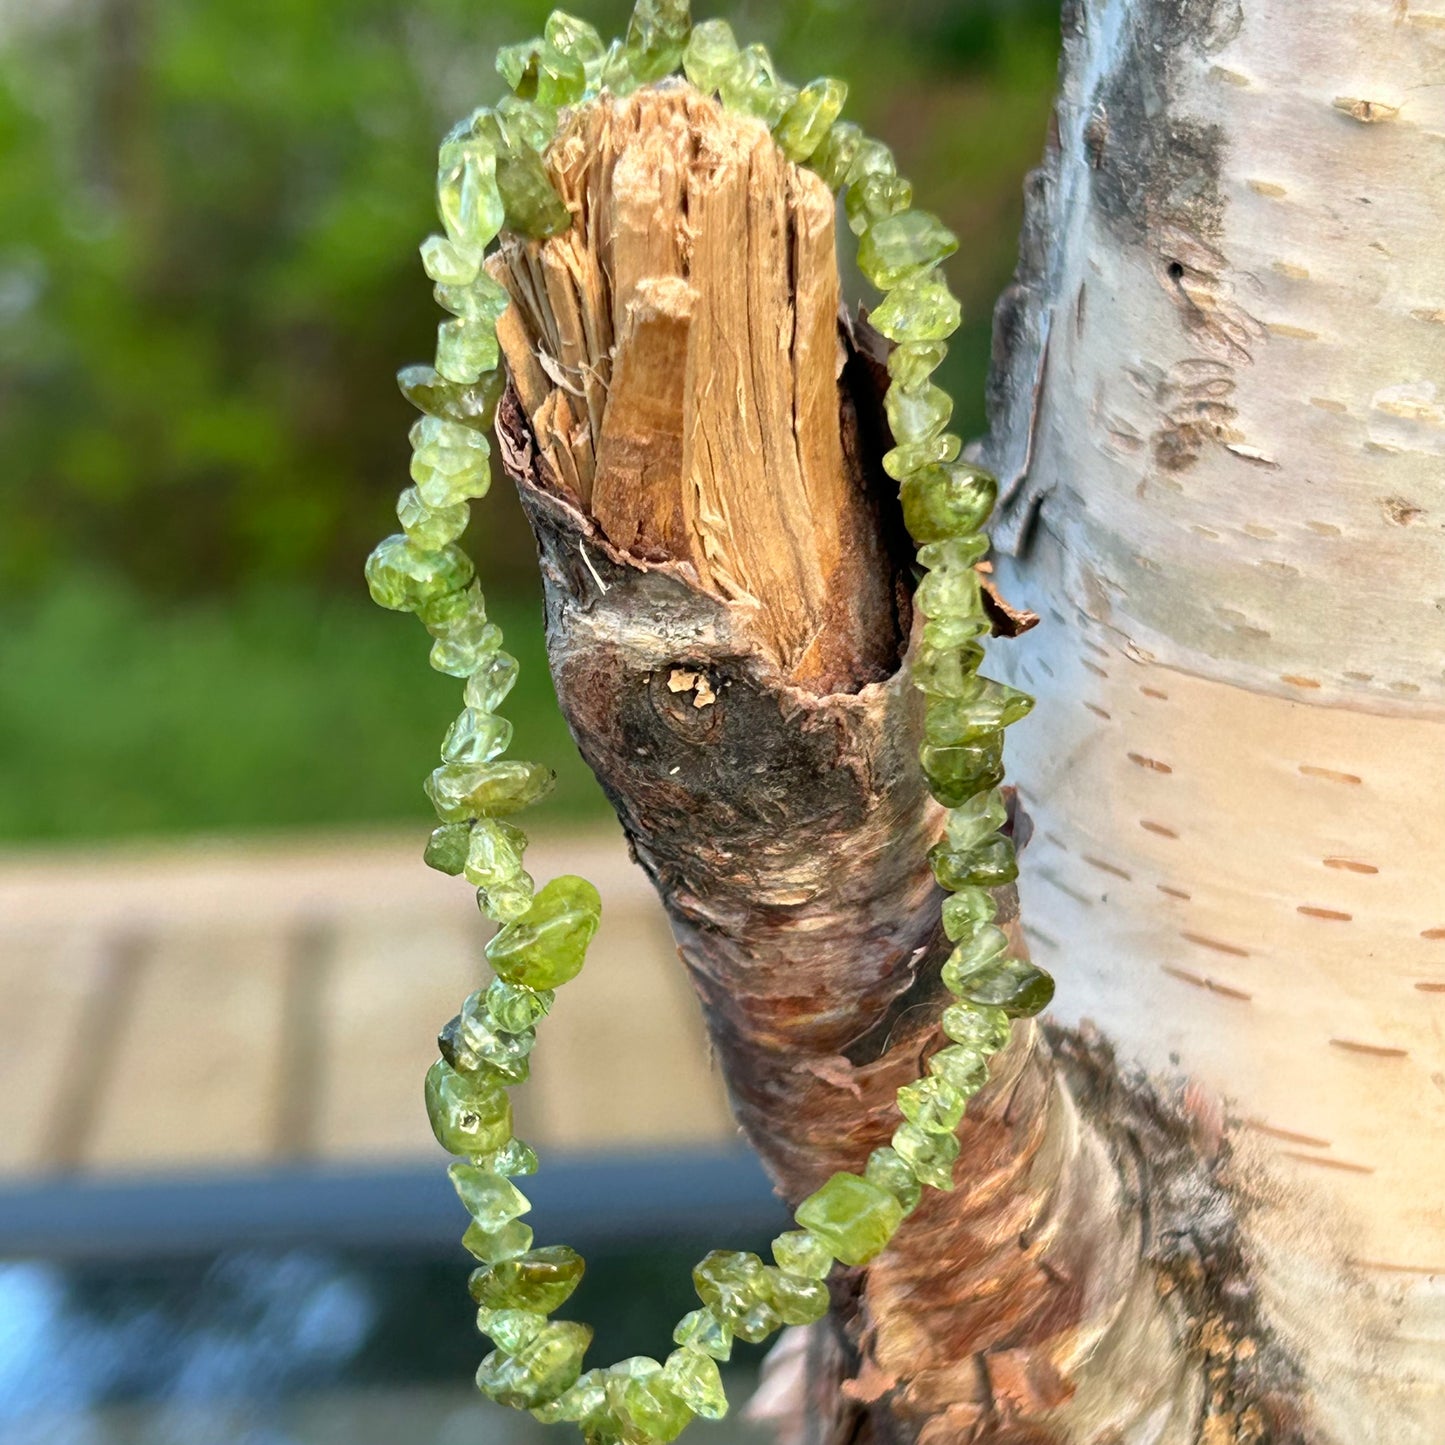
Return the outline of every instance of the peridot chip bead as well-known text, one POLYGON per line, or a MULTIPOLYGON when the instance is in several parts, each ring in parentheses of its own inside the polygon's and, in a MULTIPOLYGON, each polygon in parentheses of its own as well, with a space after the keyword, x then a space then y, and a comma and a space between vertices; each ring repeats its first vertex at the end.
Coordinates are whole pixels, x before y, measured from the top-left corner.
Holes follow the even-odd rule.
POLYGON ((506 387, 505 371, 498 369, 485 373, 473 383, 455 383, 442 378, 431 365, 415 364, 402 368, 397 377, 399 388, 410 403, 425 414, 484 433, 493 425, 496 408, 506 387))
POLYGON ((521 1220, 514 1220, 495 1231, 487 1231, 475 1221, 469 1225, 462 1238, 461 1244, 472 1256, 485 1263, 495 1263, 519 1256, 530 1250, 533 1240, 533 1230, 521 1220))
POLYGON ((476 1377, 478 1388, 498 1403, 517 1408, 531 1408, 557 1396, 577 1380, 584 1354, 592 1336, 592 1328, 575 1322, 551 1322, 527 1345, 514 1355, 495 1350, 483 1360, 476 1377))
POLYGON ((446 821, 458 821, 464 818, 505 815, 516 812, 545 796, 555 784, 555 773, 536 763, 499 761, 487 764, 443 764, 430 775, 424 787, 440 818, 446 821))
POLYGON ((901 1205, 891 1193, 866 1178, 840 1171, 800 1204, 795 1212, 796 1222, 821 1240, 838 1260, 849 1266, 862 1265, 886 1248, 902 1217, 901 1205))
POLYGON ((527 1033, 549 1012, 555 1000, 555 992, 550 989, 536 990, 498 978, 493 980, 486 991, 485 1007, 496 1028, 504 1032, 519 1034, 527 1033))
POLYGON ((451 1154, 475 1155, 500 1147, 511 1136, 511 1108, 506 1092, 492 1076, 461 1074, 439 1058, 428 1071, 425 1082, 425 1095, 428 1117, 438 1142, 451 1154))
POLYGON ((466 529, 469 519, 469 509, 465 502, 433 509, 424 502, 417 488, 409 486, 400 493, 396 509, 397 516, 407 537, 419 547, 428 550, 436 550, 457 539, 466 529))
POLYGON ((427 237, 419 247, 425 274, 434 281, 457 285, 467 284, 479 275, 484 248, 480 245, 460 246, 447 237, 433 234, 427 237))
MULTIPOLYGON (((960 1045, 974 1049, 984 1056, 1001 1051, 1007 1046, 1010 1035, 1008 1019, 1004 1011, 996 1007, 957 1003, 944 1010, 941 1021, 944 1034, 960 1045)), ((951 897, 964 897, 963 893, 951 897)))
POLYGON ((441 754, 444 761, 459 763, 488 763, 507 749, 512 739, 513 727, 511 723, 493 713, 480 712, 466 707, 450 726, 443 742, 441 754))
POLYGON ((535 1174, 539 1166, 539 1161, 535 1151, 523 1140, 512 1138, 500 1148, 485 1154, 473 1156, 472 1162, 492 1173, 510 1177, 535 1174))
POLYGON ((926 382, 914 388, 903 387, 895 383, 887 389, 885 408, 892 437, 900 444, 925 442, 942 433, 952 416, 954 403, 948 392, 933 384, 926 382))
POLYGON ((485 656, 496 650, 502 641, 501 629, 481 618, 474 617, 444 630, 434 629, 437 635, 428 657, 431 668, 454 677, 463 678, 472 674, 485 656))
POLYGON ((478 889, 476 899, 479 910, 487 917, 499 923, 509 923, 522 917, 530 907, 534 896, 534 880, 523 870, 513 877, 502 880, 478 889))
POLYGON ((422 501, 432 508, 442 508, 485 495, 490 487, 490 443, 484 434, 472 427, 426 415, 411 428, 410 437, 413 449, 410 472, 422 501))
POLYGON ((905 1119, 928 1132, 952 1132, 962 1119, 968 1097, 944 1077, 930 1076, 900 1088, 897 1093, 899 1108, 905 1119))
POLYGON ((822 1318, 828 1311, 830 1300, 828 1289, 821 1280, 804 1278, 777 1270, 769 1270, 770 1302, 784 1325, 805 1325, 822 1318))
POLYGON ((804 163, 814 155, 842 110, 849 90, 845 82, 835 78, 822 78, 805 85, 794 98, 773 129, 774 140, 789 159, 796 163, 804 163))
POLYGON ((587 89, 586 68, 581 58, 561 50, 548 42, 541 47, 537 60, 536 81, 536 98, 539 104, 552 107, 571 105, 581 100, 587 89))
MULTIPOLYGON (((969 850, 953 850, 945 842, 935 846, 928 854, 930 865, 940 886, 947 890, 969 886, 1000 887, 1017 879, 1018 866, 1012 842, 1004 837, 993 837, 969 850)), ((981 1002, 995 1003, 991 998, 981 1002)))
POLYGON ((698 1417, 715 1420, 723 1418, 727 1411, 727 1399, 717 1364, 707 1354, 689 1349, 679 1349, 669 1355, 663 1367, 662 1378, 677 1397, 682 1400, 698 1417))
POLYGON ((436 370, 446 379, 460 383, 476 382, 482 374, 498 366, 500 351, 494 326, 479 320, 456 317, 439 325, 435 364, 436 370))
POLYGON ((892 1136, 892 1146, 922 1183, 945 1192, 951 1191, 954 1187, 952 1172, 960 1147, 957 1135, 950 1133, 934 1133, 919 1129, 917 1125, 906 1122, 892 1136))
POLYGON ((930 570, 923 578, 915 591, 915 604, 929 618, 979 615, 982 610, 981 578, 975 570, 971 567, 930 570))
POLYGON ((848 174, 864 138, 861 128, 853 122, 836 121, 829 129, 822 142, 807 162, 830 189, 835 191, 844 185, 848 174))
POLYGON ((637 0, 627 29, 625 43, 631 73, 640 84, 647 84, 667 76, 676 68, 684 53, 691 27, 690 0, 637 0))
MULTIPOLYGON (((999 791, 991 790, 948 812, 945 819, 945 836, 953 848, 964 848, 978 843, 1002 827, 1007 821, 1008 813, 1006 801, 999 791)), ((986 933, 992 932, 1002 942, 1004 937, 999 929, 983 930, 978 936, 981 940, 986 933)))
POLYGON ((536 1339, 548 1322, 545 1316, 524 1310, 510 1309, 493 1310, 484 1308, 477 1311, 477 1327, 480 1332, 490 1337, 501 1350, 514 1354, 536 1339))
POLYGON ((925 211, 907 210, 874 221, 861 236, 858 251, 858 265, 864 276, 881 290, 889 290, 937 265, 958 250, 958 238, 935 216, 925 211))
POLYGON ((452 1050, 457 1058, 447 1058, 459 1072, 488 1070, 508 1084, 524 1083, 529 1075, 529 1056, 535 1045, 535 1033, 530 1030, 517 1033, 507 1033, 494 1028, 481 1003, 481 995, 473 994, 456 1020, 456 1029, 447 1028, 438 1039, 445 1059, 452 1050))
MULTIPOLYGON (((956 1045, 939 1051, 930 1058, 928 1065, 929 1073, 946 1082, 965 1099, 972 1096, 988 1081, 988 1064, 982 1052, 970 1045, 956 1045)), ((913 1117, 912 1121, 926 1128, 930 1126, 921 1119, 913 1117)))
POLYGON ((960 980, 953 991, 966 1002, 998 1008, 1011 1017, 1031 1017, 1046 1007, 1053 997, 1055 986, 1051 976, 1031 963, 1020 959, 1004 957, 991 961, 960 980))
POLYGON ((416 611, 429 601, 464 588, 475 573, 470 558, 452 543, 436 550, 421 549, 402 533, 386 537, 373 551, 366 562, 365 575, 371 596, 378 605, 396 611, 416 611))
POLYGON ((424 851, 424 860, 428 866, 451 876, 461 875, 469 852, 470 825, 463 822, 443 824, 434 829, 430 835, 424 851))
POLYGON ((803 1278, 820 1280, 826 1277, 833 1263, 833 1256, 824 1242, 807 1230, 793 1230, 780 1235, 772 1241, 772 1253, 777 1266, 785 1272, 803 1278))
POLYGON ((434 296, 440 306, 457 316, 494 327, 511 304, 510 292, 483 270, 473 282, 463 285, 437 284, 434 288, 434 296))
POLYGON ((921 1197, 921 1186, 906 1160, 891 1146, 882 1146, 871 1151, 865 1169, 865 1178, 892 1194, 898 1201, 905 1214, 917 1207, 921 1197))
POLYGON ((594 885, 579 877, 566 874, 550 881, 536 895, 526 915, 505 925, 486 946, 487 958, 500 978, 535 989, 553 989, 575 977, 583 965, 586 949, 600 922, 601 900, 594 885))
POLYGON ((468 1289, 475 1303, 488 1309, 522 1309, 545 1315, 559 1308, 572 1294, 580 1283, 585 1271, 585 1260, 568 1246, 555 1245, 532 1249, 474 1270, 468 1280, 468 1289))
POLYGON ((955 947, 942 969, 942 982, 952 991, 956 991, 955 985, 973 971, 1007 952, 1009 945, 1008 936, 994 925, 985 925, 955 947))
POLYGON ((605 1371, 593 1370, 582 1374, 574 1384, 555 1398, 531 1409, 531 1415, 541 1423, 580 1422, 606 1409, 605 1371))
POLYGON ((916 543, 929 543, 979 532, 992 511, 997 497, 997 483, 990 474, 967 463, 927 467, 905 478, 900 488, 905 524, 916 543))
POLYGON ((689 1350, 699 1351, 717 1360, 728 1360, 731 1354, 733 1339, 732 1328, 708 1306, 686 1313, 674 1329, 673 1338, 675 1343, 689 1350))
POLYGON ((912 473, 926 466, 952 462, 957 459, 962 447, 961 438, 955 434, 946 432, 926 442, 897 445, 884 453, 883 464, 885 472, 900 481, 912 473))
POLYGON ((464 691, 466 705, 480 712, 493 712, 506 699, 517 679, 519 668, 516 658, 503 651, 497 651, 482 660, 476 671, 469 676, 464 691))
POLYGON ((659 1363, 647 1357, 634 1357, 619 1362, 609 1368, 607 1384, 608 1402, 624 1430, 624 1439, 664 1443, 674 1440, 694 1417, 694 1411, 672 1390, 659 1363))
POLYGON ((997 786, 1004 777, 1002 760, 1003 740, 999 733, 955 746, 942 746, 925 742, 919 749, 920 764, 932 795, 944 808, 958 806, 979 793, 997 786))
POLYGON ((496 236, 501 227, 504 213, 496 176, 496 153, 491 145, 478 138, 449 151, 447 164, 439 169, 437 184, 438 210, 449 238, 460 254, 481 249, 496 236))
POLYGON ((863 138, 858 145, 846 175, 848 185, 856 185, 871 175, 893 176, 897 174, 896 160, 891 149, 884 143, 874 138, 863 138))
POLYGON ((455 1163, 449 1166, 448 1174, 461 1201, 473 1219, 490 1233, 530 1210, 530 1202, 509 1180, 472 1164, 455 1163))
POLYGON ((929 704, 925 719, 925 739, 937 745, 955 745, 979 739, 998 732, 1027 716, 1034 704, 1031 696, 1009 686, 970 672, 959 680, 957 690, 923 689, 929 693, 929 704))
POLYGON ((553 10, 544 24, 544 40, 561 54, 574 58, 587 66, 595 65, 601 61, 606 48, 598 31, 587 21, 562 10, 553 10))
POLYGON ((873 174, 864 177, 849 187, 844 199, 844 207, 850 229, 855 234, 864 236, 872 225, 906 210, 912 205, 913 189, 910 181, 895 175, 873 174))
POLYGON ((892 385, 907 388, 921 387, 943 362, 947 353, 947 343, 938 340, 899 343, 889 353, 887 367, 892 385))
POLYGON ((467 880, 481 887, 489 887, 516 878, 522 871, 522 862, 527 840, 525 834, 514 825, 498 819, 479 819, 471 830, 464 870, 467 880))
POLYGON ((733 73, 739 62, 740 52, 731 25, 724 19, 709 19, 699 23, 692 28, 682 59, 683 70, 690 82, 704 94, 710 95, 720 90, 733 73))
POLYGON ((771 1294, 766 1268, 756 1254, 736 1251, 712 1251, 693 1269, 693 1280, 700 1299, 728 1324, 734 1334, 748 1342, 758 1342, 778 1327, 781 1321, 771 1302, 771 1294))
POLYGON ((537 38, 499 47, 495 60, 495 69, 513 93, 527 99, 535 97, 537 88, 537 68, 541 44, 537 38))
POLYGON ((764 121, 770 127, 778 121, 791 102, 796 90, 778 77, 767 48, 758 42, 743 49, 733 70, 721 83, 721 97, 725 108, 746 113, 764 121))
MULTIPOLYGON (((951 942, 958 942, 974 933, 978 928, 993 921, 997 914, 997 902, 986 889, 970 888, 951 894, 942 905, 942 922, 945 935, 951 942)), ((1004 1020, 1004 1036, 1007 1037, 1007 1024, 1004 1020)), ((943 1016, 947 1020, 950 1009, 943 1016)), ((987 1014, 980 1014, 981 1019, 987 1014)))
MULTIPOLYGON (((961 303, 953 295, 939 272, 926 272, 889 290, 881 303, 869 313, 868 321, 882 335, 900 344, 944 341, 959 329, 962 319, 961 303)), ((938 460, 953 460, 949 457, 938 460)))

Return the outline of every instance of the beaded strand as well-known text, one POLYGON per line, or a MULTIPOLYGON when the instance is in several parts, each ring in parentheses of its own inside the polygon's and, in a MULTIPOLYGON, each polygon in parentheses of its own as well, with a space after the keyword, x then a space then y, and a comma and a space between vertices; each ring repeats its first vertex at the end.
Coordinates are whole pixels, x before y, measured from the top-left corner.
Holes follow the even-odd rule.
POLYGON ((475 884, 480 911, 501 926, 484 951, 495 975, 444 1027, 424 1086, 427 1112, 438 1141, 459 1160, 448 1171, 470 1220, 462 1242, 479 1263, 468 1280, 481 1331, 494 1341, 476 1376, 484 1394, 546 1422, 575 1421, 590 1445, 672 1441, 695 1416, 717 1419, 728 1409, 717 1362, 728 1360, 734 1338, 756 1343, 783 1326, 808 1324, 826 1314, 831 1266, 861 1266, 883 1251, 926 1187, 951 1191, 961 1117, 1010 1035, 1010 1020, 1039 1012, 1053 995, 1049 976, 1010 953, 991 892, 1018 876, 1001 797, 1003 730, 1033 706, 1029 696, 978 674, 989 624, 976 565, 989 549, 983 527, 997 498, 994 478, 959 458, 962 439, 946 430, 954 403, 931 379, 962 316, 939 268, 959 243, 935 216, 918 209, 889 149, 840 117, 847 86, 827 77, 798 88, 779 77, 763 45, 740 46, 724 20, 691 25, 688 0, 638 0, 624 39, 605 45, 592 25, 557 10, 539 39, 501 49, 496 62, 513 95, 458 124, 439 148, 437 200, 444 231, 421 244, 422 263, 449 318, 440 324, 434 365, 405 367, 398 383, 423 416, 412 428, 411 482, 396 505, 402 531, 378 544, 365 568, 375 602, 418 615, 432 638, 431 666, 465 682, 463 707, 424 786, 440 820, 424 851, 427 864, 475 884), (602 912, 598 891, 585 879, 563 875, 537 888, 523 866, 527 837, 509 818, 550 791, 555 775, 535 762, 503 760, 514 729, 498 712, 518 677, 458 539, 490 482, 490 431, 505 384, 495 326, 509 297, 482 264, 500 231, 545 238, 572 223, 542 161, 562 108, 660 81, 680 67, 693 86, 767 125, 783 153, 841 193, 863 275, 885 294, 869 320, 892 343, 885 407, 895 446, 884 456, 924 573, 914 597, 927 622, 909 664, 927 704, 919 764, 948 821, 928 860, 947 897, 941 923, 954 947, 941 978, 956 1000, 941 1015, 950 1046, 929 1058, 926 1076, 897 1090, 902 1123, 859 1174, 839 1172, 796 1208, 796 1227, 773 1240, 771 1265, 752 1253, 714 1250, 692 1272, 701 1305, 678 1322, 666 1360, 637 1357, 583 1372, 590 1326, 548 1318, 577 1288, 585 1262, 568 1246, 534 1246, 526 1198, 511 1180, 537 1171, 537 1154, 513 1133, 508 1089, 526 1081, 537 1029, 562 986, 579 972, 602 912))

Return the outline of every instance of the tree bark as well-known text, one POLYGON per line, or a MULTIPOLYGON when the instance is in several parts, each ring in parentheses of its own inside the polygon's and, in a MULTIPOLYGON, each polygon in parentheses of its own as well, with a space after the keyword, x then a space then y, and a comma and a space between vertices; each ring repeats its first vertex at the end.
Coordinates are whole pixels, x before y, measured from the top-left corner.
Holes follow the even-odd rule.
MULTIPOLYGON (((1394 360, 1380 437, 1343 340, 1352 291, 1365 240, 1331 272, 1330 228, 1356 235, 1331 171, 1323 124, 1377 131, 1363 82, 1306 115, 1301 65, 1351 6, 1287 27, 1265 0, 1245 20, 1229 4, 1070 6, 1056 140, 1033 189, 1020 273, 999 311, 990 452, 1009 487, 1006 583, 1046 617, 1027 639, 994 648, 1042 700, 1009 749, 1020 780, 1027 935, 1060 979, 1059 1029, 1022 1028, 962 1127, 957 1190, 928 1198, 879 1261, 834 1275, 834 1313, 782 1356, 798 1372, 791 1431, 808 1440, 1190 1445, 1375 1438, 1419 1445, 1440 1438, 1440 1324, 1426 1269, 1441 1226, 1419 1130, 1439 1126, 1440 1030, 1426 954, 1445 921, 1421 922, 1445 831, 1405 806, 1404 788, 1439 764, 1439 654, 1426 677, 1422 584, 1439 524, 1363 523, 1370 509, 1345 467, 1400 468, 1389 495, 1429 517, 1423 341, 1401 371, 1400 322, 1369 346, 1394 360), (1230 230, 1251 179, 1310 197, 1312 214, 1289 212, 1331 318, 1332 390, 1290 356, 1264 367, 1266 311, 1254 302, 1267 222, 1247 247, 1230 230), (1393 1171, 1370 1205, 1342 1139, 1372 1126, 1393 1171), (1268 116, 1295 138, 1271 170, 1231 159, 1268 116), (1382 879, 1373 940, 1340 898, 1382 879), (1324 578, 1344 564, 1368 597, 1347 615, 1324 578), (1288 86, 1286 45, 1268 51, 1269 20, 1301 44, 1288 86), (1345 1302, 1316 1340, 1304 1329, 1335 1290, 1345 1302), (1340 531, 1324 553, 1292 508, 1340 531), (1334 798, 1350 786, 1367 802, 1344 819, 1334 798), (1340 617, 1366 617, 1375 635, 1359 645, 1340 617), (1339 403, 1300 418, 1302 390, 1339 403), (1263 639, 1237 623, 1279 617, 1263 639), (1382 961, 1362 980, 1360 941, 1382 961)), ((503 455, 539 540, 553 677, 572 731, 666 903, 744 1129, 791 1204, 840 1167, 856 1169, 896 1124, 893 1091, 940 1045, 939 895, 923 858, 943 822, 917 775, 918 701, 899 665, 910 621, 908 557, 891 485, 881 474, 880 343, 864 325, 837 327, 832 209, 818 183, 781 160, 761 128, 674 84, 584 109, 554 145, 550 164, 577 221, 566 237, 505 248, 498 270, 515 298, 501 331, 514 386, 498 420, 503 455)), ((1376 17, 1377 61, 1391 44, 1439 53, 1445 31, 1376 17)), ((1391 202, 1420 256, 1419 198, 1396 159, 1391 202)), ((1422 312, 1440 262, 1423 260, 1404 304, 1422 312)), ((1419 132, 1398 143, 1420 172, 1419 132)))

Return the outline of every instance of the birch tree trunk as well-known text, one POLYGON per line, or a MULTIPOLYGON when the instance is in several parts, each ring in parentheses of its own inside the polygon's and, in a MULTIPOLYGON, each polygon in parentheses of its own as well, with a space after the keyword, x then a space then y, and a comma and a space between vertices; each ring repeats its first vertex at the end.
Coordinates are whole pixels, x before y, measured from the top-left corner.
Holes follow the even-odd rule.
MULTIPOLYGON (((962 1126, 957 1191, 930 1197, 873 1265, 835 1273, 831 1319, 781 1347, 768 1395, 794 1441, 1122 1445, 1336 1442, 1426 1445, 1445 1439, 1445 1022, 1445 395, 1445 15, 1386 0, 1078 0, 1067 6, 1057 127, 1031 193, 1019 272, 998 313, 988 456, 1006 485, 998 563, 1005 593, 1044 623, 992 653, 1040 702, 1009 740, 1024 878, 1001 906, 1061 985, 1049 1030, 1021 1029, 962 1126)), ((783 162, 763 130, 675 83, 585 109, 557 140, 549 164, 577 219, 568 235, 505 249, 497 268, 515 298, 501 335, 514 385, 498 421, 503 453, 539 540, 553 675, 573 732, 666 903, 743 1127, 790 1203, 888 1138, 895 1090, 941 1044, 939 895, 922 856, 942 825, 916 774, 918 704, 901 664, 911 624, 907 546, 881 456, 880 340, 863 325, 838 327, 833 205, 817 181, 783 162)))

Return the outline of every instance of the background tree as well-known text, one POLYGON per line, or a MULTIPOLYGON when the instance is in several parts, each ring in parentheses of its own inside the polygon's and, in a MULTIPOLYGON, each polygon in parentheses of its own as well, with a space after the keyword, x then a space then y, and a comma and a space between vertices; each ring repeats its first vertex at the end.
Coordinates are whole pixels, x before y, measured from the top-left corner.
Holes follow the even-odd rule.
MULTIPOLYGON (((958 1192, 929 1198, 875 1263, 834 1277, 834 1315, 784 1352, 779 1372, 798 1368, 793 1434, 828 1441, 1179 1442, 1438 1439, 1445 1416, 1445 1317, 1440 1286, 1442 900, 1440 498, 1440 108, 1427 84, 1445 57, 1441 16, 1390 6, 1113 2, 1065 7, 1065 64, 1049 154, 1033 180, 1019 272, 997 315, 989 454, 1006 484, 1004 590, 1042 614, 1043 626, 998 650, 1044 704, 1014 749, 1025 932, 1063 983, 1056 1025, 1022 1031, 963 1127, 958 1192)), ((724 131, 673 93, 556 164, 584 219, 567 237, 508 251, 515 321, 504 341, 518 396, 502 414, 503 448, 540 543, 554 679, 576 737, 669 909, 745 1130, 792 1202, 887 1138, 894 1090, 936 1046, 939 897, 923 858, 942 821, 915 774, 918 704, 898 663, 909 628, 909 563, 879 467, 878 342, 864 327, 833 343, 833 215, 787 168, 738 162, 724 131), (706 168, 676 165, 692 145, 723 159, 706 168)))

